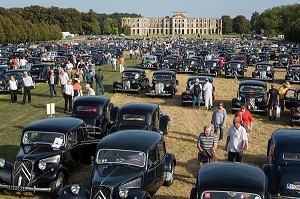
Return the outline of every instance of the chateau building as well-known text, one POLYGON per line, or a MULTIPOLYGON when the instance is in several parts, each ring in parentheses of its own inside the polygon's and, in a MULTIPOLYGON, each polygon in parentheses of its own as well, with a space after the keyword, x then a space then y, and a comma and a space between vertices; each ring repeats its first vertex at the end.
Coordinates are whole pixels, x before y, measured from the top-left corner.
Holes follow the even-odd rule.
POLYGON ((197 34, 201 35, 212 34, 222 34, 222 19, 214 18, 187 18, 187 12, 173 12, 172 17, 158 18, 147 18, 143 17, 135 18, 122 18, 121 23, 122 27, 126 26, 130 26, 131 35, 146 35, 161 34, 165 35, 182 34, 188 35, 197 34))

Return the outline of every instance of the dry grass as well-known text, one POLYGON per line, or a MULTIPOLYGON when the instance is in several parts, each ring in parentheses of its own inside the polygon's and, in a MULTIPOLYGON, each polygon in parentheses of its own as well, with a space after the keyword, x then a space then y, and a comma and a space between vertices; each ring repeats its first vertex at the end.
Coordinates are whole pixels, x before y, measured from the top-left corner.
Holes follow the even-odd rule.
MULTIPOLYGON (((212 111, 202 110, 194 110, 189 107, 181 107, 181 92, 184 91, 188 75, 181 74, 177 76, 180 84, 178 92, 175 98, 164 98, 144 97, 144 95, 118 93, 111 97, 111 101, 117 106, 132 102, 145 102, 156 103, 160 105, 163 112, 171 117, 170 128, 170 133, 165 137, 167 145, 167 150, 174 153, 177 159, 177 164, 174 184, 170 187, 162 187, 154 197, 157 198, 189 198, 190 191, 195 181, 195 176, 198 170, 197 159, 197 149, 196 145, 198 136, 205 124, 209 124, 211 119, 212 111)), ((278 128, 290 128, 288 125, 288 111, 284 111, 284 116, 277 121, 267 121, 268 117, 260 115, 253 114, 254 120, 253 133, 252 131, 249 137, 250 150, 246 151, 242 161, 261 166, 266 162, 266 149, 267 141, 273 131, 278 128)), ((216 88, 216 103, 222 99, 228 112, 227 129, 231 124, 233 117, 231 113, 231 99, 236 96, 238 85, 234 83, 234 80, 220 77, 214 78, 214 84, 216 88)), ((74 174, 70 180, 70 183, 79 183, 86 187, 90 184, 91 166, 80 167, 78 172, 74 174)), ((13 197, 8 194, 12 192, 2 192, 0 198, 44 198, 45 196, 34 197, 31 193, 19 193, 13 197)), ((219 161, 226 161, 226 153, 224 150, 225 139, 218 143, 217 156, 219 161)), ((286 71, 282 69, 276 69, 276 84, 277 88, 283 82, 284 76, 286 71)), ((254 67, 250 67, 246 75, 245 79, 250 77, 254 67)), ((152 71, 147 71, 147 77, 152 78, 152 71)), ((294 88, 298 85, 291 85, 294 88)))

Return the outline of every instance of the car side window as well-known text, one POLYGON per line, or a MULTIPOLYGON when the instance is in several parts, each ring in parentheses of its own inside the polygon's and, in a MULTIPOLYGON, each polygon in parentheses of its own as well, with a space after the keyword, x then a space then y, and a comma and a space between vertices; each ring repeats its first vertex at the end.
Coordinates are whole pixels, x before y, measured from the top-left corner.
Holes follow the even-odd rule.
POLYGON ((77 144, 77 133, 79 133, 75 130, 76 131, 72 131, 68 136, 68 141, 67 142, 70 147, 71 147, 77 144))
POLYGON ((163 141, 158 144, 159 155, 160 159, 162 159, 166 152, 165 147, 165 142, 163 141))
POLYGON ((151 167, 155 166, 158 162, 159 158, 157 147, 154 148, 149 151, 148 158, 148 165, 151 167))

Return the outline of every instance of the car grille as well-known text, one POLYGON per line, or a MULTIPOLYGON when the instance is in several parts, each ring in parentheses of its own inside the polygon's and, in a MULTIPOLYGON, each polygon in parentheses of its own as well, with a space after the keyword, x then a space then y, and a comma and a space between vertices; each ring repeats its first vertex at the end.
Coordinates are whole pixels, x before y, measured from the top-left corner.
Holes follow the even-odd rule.
POLYGON ((93 186, 91 190, 91 199, 110 199, 111 197, 111 188, 106 186, 93 186))
POLYGON ((18 160, 17 160, 14 165, 13 181, 13 185, 16 186, 24 186, 24 187, 28 186, 31 180, 32 174, 31 176, 32 170, 32 162, 27 160, 22 161, 18 160))
POLYGON ((246 104, 248 108, 249 109, 253 109, 255 106, 255 98, 249 98, 246 100, 246 104))

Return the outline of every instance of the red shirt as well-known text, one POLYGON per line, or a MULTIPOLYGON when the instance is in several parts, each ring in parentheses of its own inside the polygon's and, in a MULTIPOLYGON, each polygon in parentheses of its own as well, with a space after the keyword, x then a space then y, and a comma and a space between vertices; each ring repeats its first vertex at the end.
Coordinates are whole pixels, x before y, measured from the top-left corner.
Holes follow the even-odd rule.
POLYGON ((236 116, 240 118, 241 120, 240 124, 241 123, 242 124, 249 125, 249 122, 253 122, 253 119, 251 113, 247 110, 246 109, 244 113, 240 112, 242 111, 237 111, 235 115, 236 116))

